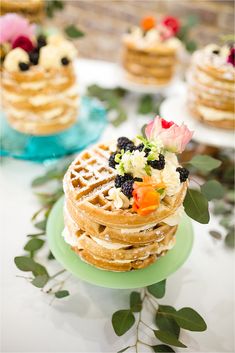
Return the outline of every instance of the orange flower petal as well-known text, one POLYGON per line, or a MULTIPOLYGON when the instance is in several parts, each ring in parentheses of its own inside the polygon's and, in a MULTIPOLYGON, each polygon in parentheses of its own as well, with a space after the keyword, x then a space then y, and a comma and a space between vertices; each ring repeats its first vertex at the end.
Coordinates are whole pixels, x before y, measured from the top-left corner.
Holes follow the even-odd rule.
POLYGON ((143 30, 147 31, 153 28, 154 26, 155 28, 156 22, 155 18, 151 16, 146 16, 148 17, 144 17, 141 22, 141 26, 143 30))

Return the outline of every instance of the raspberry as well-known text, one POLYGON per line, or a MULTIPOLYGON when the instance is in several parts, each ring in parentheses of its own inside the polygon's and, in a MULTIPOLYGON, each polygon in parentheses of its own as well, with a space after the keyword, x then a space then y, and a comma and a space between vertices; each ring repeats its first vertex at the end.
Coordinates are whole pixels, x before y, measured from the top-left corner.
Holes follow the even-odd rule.
POLYGON ((133 177, 129 174, 124 174, 124 176, 118 175, 116 176, 115 181, 115 186, 116 188, 120 188, 125 182, 129 180, 133 180, 133 177))
POLYGON ((29 70, 29 64, 27 63, 21 62, 20 61, 18 65, 21 71, 25 71, 29 70))
POLYGON ((148 163, 153 169, 157 169, 160 170, 164 169, 165 165, 165 160, 164 155, 160 154, 159 153, 159 158, 158 160, 148 161, 148 163))
POLYGON ((109 158, 109 166, 115 169, 115 167, 117 163, 115 161, 115 157, 117 153, 118 152, 115 152, 111 154, 109 158))
POLYGON ((134 180, 129 180, 125 182, 124 183, 121 187, 121 190, 123 194, 129 198, 131 198, 132 197, 133 187, 134 180))
POLYGON ((179 167, 177 167, 176 171, 179 172, 180 181, 181 183, 186 181, 187 180, 189 175, 189 171, 185 168, 179 167))
POLYGON ((117 146, 120 150, 124 149, 125 150, 127 145, 131 144, 134 145, 133 142, 126 137, 122 137, 118 138, 117 142, 117 146))
POLYGON ((70 61, 67 57, 63 57, 62 59, 61 57, 61 61, 62 65, 67 66, 70 62, 70 61))

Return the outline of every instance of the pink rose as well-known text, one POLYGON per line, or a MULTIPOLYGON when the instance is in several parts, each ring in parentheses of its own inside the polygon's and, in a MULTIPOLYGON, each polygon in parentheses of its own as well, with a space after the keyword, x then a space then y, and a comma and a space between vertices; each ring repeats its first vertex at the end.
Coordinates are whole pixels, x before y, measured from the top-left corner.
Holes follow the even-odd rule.
POLYGON ((185 148, 186 144, 192 139, 193 132, 188 129, 186 125, 183 124, 180 126, 171 121, 169 122, 157 116, 153 121, 148 124, 145 131, 146 135, 149 140, 155 140, 159 139, 163 144, 166 149, 172 152, 177 153, 182 153, 185 148))
POLYGON ((28 21, 28 20, 18 15, 13 13, 10 13, 0 17, 0 44, 7 42, 13 43, 17 37, 21 36, 25 36, 26 37, 31 38, 34 36, 35 32, 35 25, 31 25, 28 21))

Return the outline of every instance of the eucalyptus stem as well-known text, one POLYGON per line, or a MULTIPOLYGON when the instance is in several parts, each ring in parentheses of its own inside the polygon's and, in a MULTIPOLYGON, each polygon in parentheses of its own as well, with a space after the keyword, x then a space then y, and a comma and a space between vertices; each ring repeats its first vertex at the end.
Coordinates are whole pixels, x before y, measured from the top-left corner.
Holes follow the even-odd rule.
POLYGON ((67 271, 64 269, 63 269, 59 271, 58 272, 51 276, 50 275, 50 280, 53 279, 63 273, 67 271))

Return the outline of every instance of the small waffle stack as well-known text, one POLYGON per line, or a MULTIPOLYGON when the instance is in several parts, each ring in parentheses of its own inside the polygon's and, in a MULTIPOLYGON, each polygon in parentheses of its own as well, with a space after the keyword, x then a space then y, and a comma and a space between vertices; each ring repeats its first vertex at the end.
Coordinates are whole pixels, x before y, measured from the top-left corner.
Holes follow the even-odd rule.
POLYGON ((235 116, 234 100, 235 88, 234 84, 235 74, 235 70, 233 64, 228 61, 230 50, 235 50, 227 47, 219 47, 216 45, 208 45, 208 46, 194 53, 190 70, 189 70, 187 79, 188 83, 188 105, 189 109, 195 118, 207 124, 218 128, 229 129, 233 129, 235 116))
POLYGON ((166 196, 162 199, 160 207, 146 216, 135 213, 131 207, 124 209, 116 209, 108 196, 110 190, 113 186, 117 171, 109 166, 110 155, 112 154, 110 145, 101 143, 81 153, 70 166, 64 178, 65 205, 64 214, 65 229, 63 233, 65 240, 80 257, 84 261, 98 268, 113 271, 128 271, 143 268, 151 264, 173 247, 175 242, 175 236, 177 225, 170 226, 163 221, 175 212, 182 204, 187 188, 187 182, 182 183, 178 193, 170 197, 166 196))
POLYGON ((11 72, 3 71, 2 82, 2 93, 4 108, 6 112, 9 123, 15 129, 21 132, 36 135, 48 135, 59 132, 66 129, 72 125, 77 118, 78 100, 78 94, 76 84, 76 79, 72 65, 55 69, 46 70, 38 65, 32 67, 26 72, 11 72))
POLYGON ((175 72, 177 61, 177 49, 173 46, 171 47, 164 43, 157 43, 154 47, 144 48, 139 48, 133 43, 129 40, 128 35, 124 38, 123 43, 124 47, 123 52, 123 66, 127 72, 127 77, 131 80, 135 82, 143 84, 164 85, 168 83, 172 78, 175 72))
POLYGON ((30 20, 30 22, 34 22, 36 23, 41 22, 44 16, 45 10, 44 6, 45 8, 44 0, 1 0, 1 15, 3 15, 7 13, 16 13, 22 15, 30 20))

